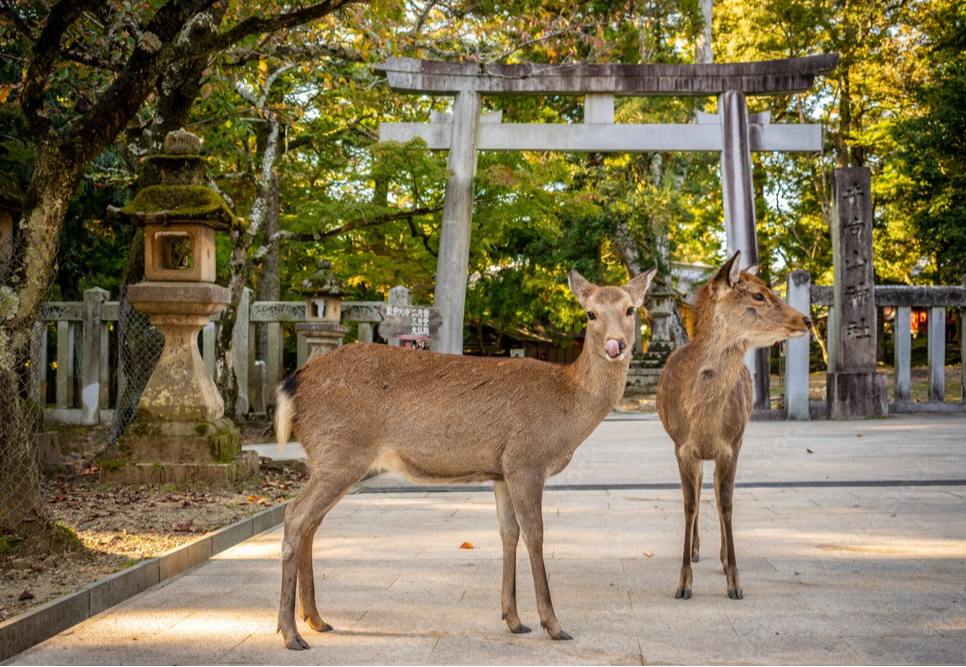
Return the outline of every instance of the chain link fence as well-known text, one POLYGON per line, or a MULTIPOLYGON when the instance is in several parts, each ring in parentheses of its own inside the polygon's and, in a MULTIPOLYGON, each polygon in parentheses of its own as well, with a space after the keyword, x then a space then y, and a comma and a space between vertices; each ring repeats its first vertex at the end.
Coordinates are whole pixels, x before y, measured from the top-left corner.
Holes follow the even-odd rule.
POLYGON ((127 286, 122 286, 118 304, 117 341, 117 395, 114 414, 108 439, 109 448, 114 448, 118 439, 137 418, 137 405, 141 395, 149 380, 161 355, 164 345, 164 338, 162 333, 150 323, 149 316, 137 310, 127 298, 127 286))
POLYGON ((46 335, 45 327, 29 319, 28 304, 44 302, 49 295, 51 273, 48 266, 28 266, 26 257, 36 257, 39 253, 27 254, 13 236, 12 219, 7 211, 0 211, 0 534, 20 528, 26 523, 41 527, 46 523, 47 512, 41 481, 36 439, 43 422, 43 403, 39 396, 44 367, 41 357, 46 335))

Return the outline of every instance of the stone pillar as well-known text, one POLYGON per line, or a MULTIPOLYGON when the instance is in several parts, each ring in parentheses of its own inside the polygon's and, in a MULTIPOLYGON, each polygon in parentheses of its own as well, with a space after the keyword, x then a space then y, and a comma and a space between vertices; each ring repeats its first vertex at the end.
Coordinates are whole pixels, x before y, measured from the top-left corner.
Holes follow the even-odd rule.
POLYGON ((829 418, 844 419, 876 416, 885 397, 884 382, 877 380, 876 361, 875 316, 872 241, 872 212, 870 171, 866 168, 840 168, 835 170, 833 181, 832 239, 834 272, 833 299, 836 321, 829 335, 836 349, 835 366, 829 369, 827 387, 829 418))
POLYGON ((84 291, 83 302, 84 306, 83 317, 81 371, 82 379, 81 404, 83 424, 90 425, 98 423, 101 404, 101 353, 104 334, 101 318, 101 307, 110 294, 99 287, 84 291))
POLYGON ((242 292, 237 311, 235 324, 232 334, 232 364, 238 392, 234 414, 246 415, 251 408, 250 393, 250 355, 255 339, 251 336, 252 330, 250 322, 250 310, 254 291, 246 287, 242 292))
MULTIPOLYGON (((401 285, 398 285, 390 290, 388 294, 387 303, 392 306, 408 306, 412 304, 411 290, 401 285)), ((401 341, 395 338, 391 338, 387 341, 390 346, 401 347, 401 341)), ((441 337, 447 321, 445 311, 441 310, 443 317, 443 324, 440 330, 441 337)), ((460 331, 462 331, 462 316, 460 322, 460 331)), ((461 347, 459 351, 450 353, 462 353, 461 347)), ((438 286, 439 284, 437 281, 437 296, 439 293, 438 286)), ((460 346, 462 343, 462 337, 460 334, 460 346)), ((465 286, 464 288, 464 299, 465 297, 465 286)), ((441 349, 437 351, 445 351, 441 349)))
POLYGON ((945 401, 945 320, 946 310, 944 306, 933 306, 929 308, 927 324, 928 332, 928 374, 929 378, 928 395, 928 401, 941 403, 945 401))
MULTIPOLYGON (((759 262, 756 228, 755 203, 750 141, 749 117, 745 95, 738 91, 727 91, 719 96, 719 112, 722 134, 721 175, 728 255, 741 250, 741 268, 746 268, 759 262)), ((769 373, 766 350, 749 350, 745 360, 753 379, 755 407, 761 409, 769 409, 769 373)))
MULTIPOLYGON (((809 353, 811 334, 801 337, 785 341, 785 394, 786 416, 788 420, 809 420, 809 353)), ((810 286, 810 275, 808 271, 797 270, 788 273, 787 292, 787 304, 808 316, 811 311, 810 286)))
MULTIPOLYGON (((961 382, 961 400, 966 403, 966 307, 961 311, 960 318, 960 327, 959 334, 960 338, 961 382)), ((962 286, 966 290, 966 274, 962 278, 962 286)))
POLYGON ((439 338, 433 347, 437 351, 453 354, 462 354, 463 342, 463 326, 473 204, 473 182, 477 159, 477 136, 480 119, 481 95, 475 91, 460 91, 456 96, 454 106, 452 140, 448 160, 449 178, 446 184, 436 279, 435 304, 441 311, 443 319, 439 338))
POLYGON ((896 390, 895 397, 897 402, 910 401, 911 371, 911 307, 896 307, 896 312, 893 329, 894 343, 894 359, 896 379, 896 390))

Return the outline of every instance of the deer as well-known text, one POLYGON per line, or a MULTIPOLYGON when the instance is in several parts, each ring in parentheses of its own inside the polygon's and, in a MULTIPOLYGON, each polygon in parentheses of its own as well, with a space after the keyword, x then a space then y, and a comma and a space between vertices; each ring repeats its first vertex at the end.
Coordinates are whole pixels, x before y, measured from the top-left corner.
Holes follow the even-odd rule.
POLYGON ((726 577, 729 599, 740 600, 744 597, 737 566, 732 525, 733 499, 738 457, 742 444, 744 431, 753 409, 752 378, 744 363, 745 353, 752 348, 768 346, 779 340, 804 336, 812 328, 809 317, 785 304, 758 276, 758 265, 739 270, 740 251, 734 253, 713 278, 700 287, 697 298, 692 339, 669 356, 660 376, 656 399, 659 418, 674 443, 684 501, 685 531, 683 562, 674 598, 687 600, 692 597, 692 562, 699 562, 698 512, 703 479, 703 461, 714 460, 714 486, 721 533, 720 560, 726 577))
POLYGON ((621 286, 596 286, 572 270, 569 275, 570 288, 588 318, 583 348, 575 361, 565 366, 530 359, 469 357, 361 343, 349 344, 312 359, 277 386, 276 431, 281 446, 294 434, 306 452, 310 474, 304 487, 285 509, 281 555, 282 575, 278 623, 286 647, 295 651, 309 648, 295 625, 295 604, 298 591, 301 618, 317 633, 332 631, 317 609, 312 554, 314 535, 328 512, 368 471, 392 470, 420 483, 444 484, 492 481, 503 552, 501 615, 512 633, 530 633, 518 615, 516 595, 516 551, 521 531, 528 552, 541 625, 554 640, 569 640, 553 609, 544 560, 542 503, 545 481, 565 468, 578 447, 606 417, 623 395, 631 356, 627 341, 635 341, 635 315, 656 272, 656 267, 621 286))

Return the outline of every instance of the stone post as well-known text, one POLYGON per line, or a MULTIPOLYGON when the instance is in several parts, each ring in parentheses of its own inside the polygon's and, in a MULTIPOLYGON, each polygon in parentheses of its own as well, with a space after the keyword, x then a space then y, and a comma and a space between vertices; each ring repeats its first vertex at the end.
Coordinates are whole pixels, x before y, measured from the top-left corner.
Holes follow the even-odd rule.
POLYGON ((896 390, 895 397, 897 402, 910 401, 911 373, 911 307, 896 307, 896 313, 894 323, 894 359, 896 379, 896 390))
POLYGON ((243 291, 239 302, 235 325, 232 334, 232 364, 238 392, 234 414, 244 415, 248 413, 251 405, 249 390, 251 369, 249 364, 251 345, 255 341, 251 338, 250 313, 253 291, 246 287, 243 291))
POLYGON ((876 367, 875 311, 873 271, 871 179, 868 168, 840 168, 835 170, 833 181, 832 241, 834 274, 833 299, 835 323, 830 335, 836 350, 835 366, 829 370, 827 386, 829 416, 832 420, 875 416, 884 398, 884 382, 877 380, 876 367))
POLYGON ((929 308, 927 321, 928 335, 927 343, 928 347, 928 374, 929 378, 928 395, 928 401, 941 403, 945 401, 945 319, 946 309, 942 306, 933 306, 929 308))
POLYGON ((477 160, 477 140, 481 107, 481 94, 475 91, 464 90, 457 93, 454 104, 452 142, 448 158, 449 177, 445 190, 436 279, 435 306, 439 308, 443 317, 439 338, 433 347, 436 351, 453 354, 463 354, 463 329, 473 204, 473 182, 477 160))
POLYGON ((108 298, 108 292, 98 287, 84 291, 83 300, 83 319, 81 360, 82 368, 81 372, 82 386, 81 397, 82 423, 88 425, 96 424, 99 420, 99 411, 101 407, 101 354, 104 329, 101 319, 101 306, 108 298))
MULTIPOLYGON (((811 334, 801 337, 785 341, 785 394, 786 416, 788 420, 809 420, 809 353, 811 334)), ((787 304, 809 317, 811 310, 810 287, 810 274, 802 269, 788 273, 787 292, 787 304)))
MULTIPOLYGON (((961 310, 960 319, 960 329, 959 333, 960 339, 961 391, 961 400, 966 403, 966 308, 961 310)), ((966 290, 966 273, 962 278, 962 286, 966 290)))
MULTIPOLYGON (((407 306, 412 304, 411 290, 401 285, 395 287, 390 289, 388 294, 387 303, 394 306, 407 306)), ((390 346, 400 347, 402 342, 398 339, 390 339, 387 341, 390 346)), ((443 324, 440 330, 441 337, 442 332, 446 325, 446 313, 441 309, 443 316, 443 324)), ((462 324, 460 324, 460 332, 462 329, 462 324)))

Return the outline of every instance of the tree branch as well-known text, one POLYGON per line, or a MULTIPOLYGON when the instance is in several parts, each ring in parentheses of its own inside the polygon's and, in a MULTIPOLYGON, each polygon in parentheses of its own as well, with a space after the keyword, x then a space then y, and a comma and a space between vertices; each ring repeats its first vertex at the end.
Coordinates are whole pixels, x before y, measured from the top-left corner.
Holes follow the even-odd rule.
POLYGON ((84 12, 94 8, 100 4, 99 0, 62 0, 52 7, 44 27, 33 48, 33 58, 27 70, 20 98, 20 105, 35 137, 41 142, 52 142, 56 134, 44 110, 44 97, 48 82, 60 52, 60 44, 66 32, 80 17, 84 12))
POLYGON ((299 26, 323 17, 341 8, 361 0, 325 0, 324 2, 297 10, 266 17, 251 17, 242 21, 226 31, 208 39, 198 40, 192 47, 187 55, 191 57, 224 49, 248 36, 276 31, 299 26))
POLYGON ((415 217, 432 214, 441 211, 443 207, 439 206, 418 208, 384 215, 371 218, 363 217, 346 223, 337 228, 324 232, 312 234, 286 234, 285 238, 299 242, 315 242, 341 235, 350 231, 377 226, 390 222, 402 220, 410 221, 415 217))

